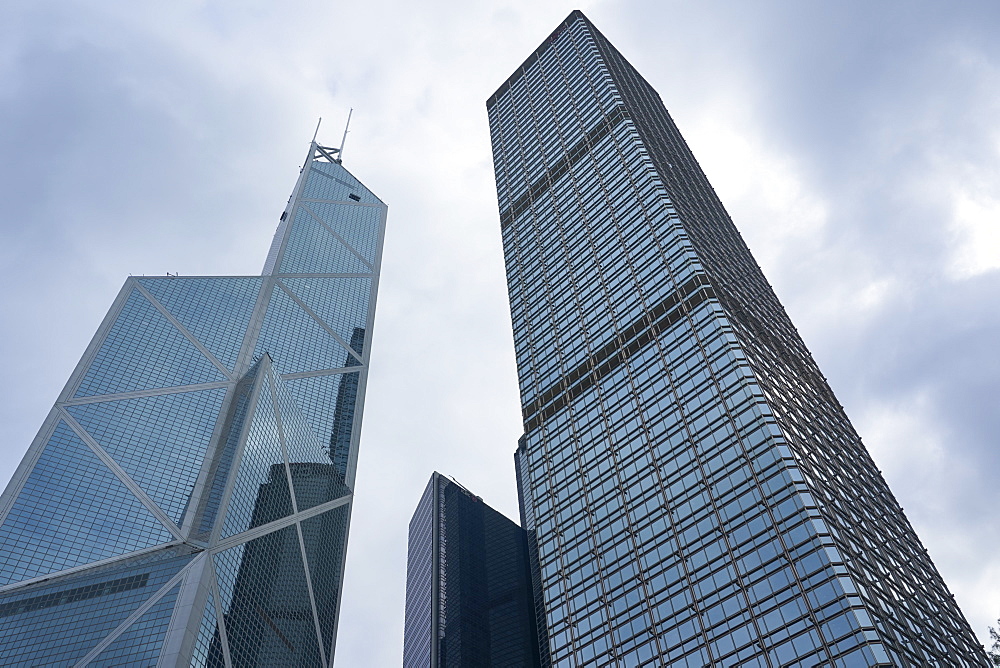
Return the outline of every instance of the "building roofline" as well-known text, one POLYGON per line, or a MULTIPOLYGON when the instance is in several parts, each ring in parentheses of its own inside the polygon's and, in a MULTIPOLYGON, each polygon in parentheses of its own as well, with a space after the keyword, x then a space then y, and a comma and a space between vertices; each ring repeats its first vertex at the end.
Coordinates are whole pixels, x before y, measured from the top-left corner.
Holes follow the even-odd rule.
POLYGON ((583 19, 590 27, 592 22, 579 10, 575 8, 525 60, 494 93, 486 102, 487 109, 491 108, 496 102, 516 81, 522 77, 527 68, 531 66, 551 43, 572 23, 579 19, 583 19))

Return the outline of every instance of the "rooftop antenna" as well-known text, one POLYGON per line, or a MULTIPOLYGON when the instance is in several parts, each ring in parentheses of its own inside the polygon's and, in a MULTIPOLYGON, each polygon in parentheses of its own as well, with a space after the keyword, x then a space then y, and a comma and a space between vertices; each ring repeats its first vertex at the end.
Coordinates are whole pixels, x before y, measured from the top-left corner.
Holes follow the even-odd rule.
POLYGON ((312 141, 314 143, 315 143, 318 132, 323 117, 319 117, 312 141))
POLYGON ((346 139, 348 132, 350 120, 353 112, 353 108, 350 108, 348 117, 343 136, 341 145, 338 151, 338 162, 342 161, 343 150, 346 139))

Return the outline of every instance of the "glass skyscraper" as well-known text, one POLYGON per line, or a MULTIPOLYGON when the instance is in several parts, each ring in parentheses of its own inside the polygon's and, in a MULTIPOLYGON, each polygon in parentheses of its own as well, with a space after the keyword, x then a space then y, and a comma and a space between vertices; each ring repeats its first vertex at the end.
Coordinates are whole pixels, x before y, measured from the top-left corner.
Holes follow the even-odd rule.
POLYGON ((542 642, 557 666, 971 666, 987 665, 987 656, 656 93, 583 14, 574 11, 487 101, 525 430, 515 456, 524 526, 529 532, 542 642))
POLYGON ((0 500, 0 666, 330 666, 333 660, 362 411, 387 207, 340 164, 337 151, 313 143, 281 220, 261 277, 129 277, 0 500))
POLYGON ((537 668, 540 664, 526 535, 520 527, 457 483, 435 472, 428 483, 409 525, 403 668, 537 668))

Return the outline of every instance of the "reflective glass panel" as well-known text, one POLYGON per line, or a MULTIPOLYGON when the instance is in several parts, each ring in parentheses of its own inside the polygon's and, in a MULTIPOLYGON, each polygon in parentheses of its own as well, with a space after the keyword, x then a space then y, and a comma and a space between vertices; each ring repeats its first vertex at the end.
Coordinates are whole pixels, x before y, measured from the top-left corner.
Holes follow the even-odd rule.
POLYGON ((302 521, 301 527, 324 645, 328 650, 331 645, 335 629, 337 607, 342 573, 344 552, 346 546, 349 517, 349 506, 342 506, 302 521))
POLYGON ((141 284, 187 329, 214 355, 231 370, 234 368, 262 282, 260 277, 192 278, 160 277, 138 279, 141 284))
POLYGON ((164 638, 173 614, 180 583, 159 600, 92 661, 87 665, 97 668, 111 668, 123 666, 156 666, 164 638))
POLYGON ((307 199, 315 199, 352 202, 351 194, 357 196, 362 203, 380 203, 379 199, 375 196, 340 164, 315 161, 308 176, 301 197, 307 199))
MULTIPOLYGON (((367 321, 371 288, 371 278, 286 278, 281 281, 304 303, 346 342, 353 344, 358 335, 363 348, 365 325, 367 321), (360 335, 355 332, 360 329, 360 335)), ((359 347, 354 350, 360 354, 363 349, 359 347)))
POLYGON ((204 456, 214 431, 226 389, 216 389, 70 406, 66 409, 171 519, 180 523, 201 468, 204 456))
POLYGON ((300 207, 295 214, 278 273, 355 273, 364 274, 371 273, 372 269, 359 258, 322 223, 304 208, 300 207))
POLYGON ((363 257, 370 264, 374 264, 379 231, 380 233, 382 207, 311 202, 304 205, 342 239, 363 257))
POLYGON ((327 444, 331 460, 343 476, 346 474, 351 444, 359 378, 359 372, 348 373, 288 380, 284 382, 295 403, 300 408, 322 443, 327 444))
POLYGON ((230 536, 291 514, 293 510, 286 472, 284 455, 278 433, 269 379, 265 378, 261 385, 252 419, 230 497, 225 521, 223 525, 222 536, 230 536))
POLYGON ((226 380, 220 371, 186 338, 137 290, 133 289, 123 309, 116 319, 89 368, 75 396, 79 397, 226 380))
POLYGON ((352 355, 316 321, 297 304, 280 288, 276 286, 273 292, 257 343, 257 354, 269 353, 283 374, 360 365, 359 361, 352 355))
POLYGON ((83 657, 191 560, 192 556, 172 547, 155 553, 40 583, 0 595, 0 655, 4 666, 70 666, 83 657))
POLYGON ((271 667, 276 666, 317 666, 321 662, 315 623, 307 586, 296 527, 292 525, 217 554, 214 558, 231 658, 235 666, 271 667))
POLYGON ((171 541, 172 536, 64 422, 60 422, 30 474, 0 530, 0 584, 7 584, 171 541))
POLYGON ((197 639, 192 653, 191 668, 201 668, 223 666, 224 662, 221 640, 221 636, 218 629, 214 595, 209 593, 204 609, 197 639))
POLYGON ((349 492, 344 482, 343 473, 332 463, 330 445, 319 440, 295 403, 289 390, 279 378, 275 380, 283 433, 286 445, 292 483, 299 511, 339 498, 349 492))

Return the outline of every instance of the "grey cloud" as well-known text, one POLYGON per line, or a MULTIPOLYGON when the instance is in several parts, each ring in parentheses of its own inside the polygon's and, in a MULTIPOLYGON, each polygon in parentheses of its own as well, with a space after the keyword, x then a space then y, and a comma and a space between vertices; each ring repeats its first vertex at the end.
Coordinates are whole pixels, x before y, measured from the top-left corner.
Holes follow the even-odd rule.
MULTIPOLYGON (((128 272, 257 273, 318 115, 325 118, 319 138, 337 144, 348 106, 356 109, 344 164, 389 204, 389 219, 339 639, 338 666, 399 665, 401 650, 406 523, 433 468, 451 474, 511 517, 517 516, 511 456, 521 430, 484 101, 573 7, 514 0, 497 3, 301 3, 295 8, 236 2, 173 4, 154 8, 106 1, 8 3, 0 12, 0 272, 0 346, 7 354, 0 414, 6 436, 0 467, 9 476, 128 272)), ((956 185, 975 179, 988 194, 1000 167, 996 147, 998 9, 986 2, 937 7, 930 3, 651 3, 600 1, 583 9, 657 88, 713 180, 725 165, 713 160, 704 127, 737 126, 758 153, 736 168, 753 172, 765 161, 784 163, 804 198, 824 213, 826 223, 783 236, 774 222, 790 215, 778 190, 729 194, 724 178, 715 185, 879 463, 979 633, 996 612, 1000 546, 995 531, 985 530, 986 510, 996 507, 996 397, 997 271, 958 281, 948 271, 958 239, 950 226, 956 185), (914 406, 954 460, 955 479, 896 456, 907 444, 875 434, 886 410, 914 406), (887 286, 878 300, 865 296, 881 280, 887 286)))

